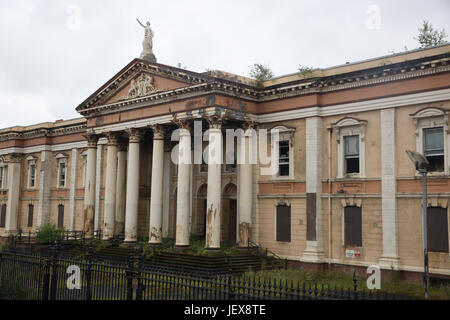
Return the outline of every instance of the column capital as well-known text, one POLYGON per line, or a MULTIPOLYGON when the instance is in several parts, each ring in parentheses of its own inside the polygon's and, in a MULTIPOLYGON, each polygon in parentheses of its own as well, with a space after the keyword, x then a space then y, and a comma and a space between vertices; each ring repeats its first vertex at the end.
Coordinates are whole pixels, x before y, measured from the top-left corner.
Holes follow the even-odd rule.
POLYGON ((90 148, 97 148, 97 143, 99 139, 99 136, 95 134, 86 134, 85 137, 88 143, 87 147, 90 148))
POLYGON ((117 146, 118 144, 119 133, 117 132, 108 132, 106 136, 107 136, 108 142, 108 146, 117 146))
POLYGON ((258 124, 257 122, 249 120, 250 121, 245 121, 242 125, 242 127, 244 130, 245 131, 253 129, 255 129, 258 124))
POLYGON ((153 139, 156 140, 164 140, 164 137, 165 131, 163 126, 159 124, 154 124, 149 126, 152 131, 153 131, 154 137, 153 139))
POLYGON ((178 126, 180 128, 178 129, 183 129, 190 130, 191 128, 191 120, 185 119, 179 119, 177 118, 177 114, 174 114, 173 117, 172 122, 178 126))
POLYGON ((210 130, 211 129, 221 129, 222 127, 223 121, 224 121, 222 117, 217 115, 213 115, 206 118, 207 121, 209 125, 210 130))
POLYGON ((130 128, 125 131, 128 133, 129 137, 129 143, 139 143, 141 138, 141 133, 140 129, 134 128, 130 128))

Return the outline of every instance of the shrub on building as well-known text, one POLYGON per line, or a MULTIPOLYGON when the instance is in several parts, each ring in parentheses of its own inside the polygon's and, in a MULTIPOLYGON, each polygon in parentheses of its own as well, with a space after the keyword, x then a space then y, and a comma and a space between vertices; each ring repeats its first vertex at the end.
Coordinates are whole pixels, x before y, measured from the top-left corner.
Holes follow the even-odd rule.
POLYGON ((38 228, 36 235, 36 243, 39 244, 52 244, 56 241, 60 242, 60 243, 64 240, 64 236, 65 232, 64 228, 59 228, 54 224, 48 224, 38 228))

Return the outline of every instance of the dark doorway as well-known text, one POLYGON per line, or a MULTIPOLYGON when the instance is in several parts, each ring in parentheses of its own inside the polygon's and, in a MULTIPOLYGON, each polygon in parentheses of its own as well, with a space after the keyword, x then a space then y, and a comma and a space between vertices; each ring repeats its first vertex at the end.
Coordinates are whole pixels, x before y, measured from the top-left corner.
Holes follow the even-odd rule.
POLYGON ((229 243, 231 244, 235 244, 236 242, 236 230, 237 224, 236 226, 237 214, 237 200, 235 199, 230 199, 229 208, 229 243))
POLYGON ((60 205, 62 204, 58 205, 58 228, 63 228, 64 226, 64 205, 60 205))

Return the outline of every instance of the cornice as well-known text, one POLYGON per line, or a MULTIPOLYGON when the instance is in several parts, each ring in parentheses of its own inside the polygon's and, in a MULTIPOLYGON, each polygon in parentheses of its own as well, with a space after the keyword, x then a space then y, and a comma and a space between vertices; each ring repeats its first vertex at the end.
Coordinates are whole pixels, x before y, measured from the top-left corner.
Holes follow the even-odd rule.
MULTIPOLYGON (((85 108, 77 110, 84 116, 94 116, 133 109, 140 107, 177 101, 207 94, 221 94, 239 98, 257 103, 295 97, 305 95, 325 93, 362 87, 379 85, 388 83, 450 72, 450 57, 446 55, 437 59, 430 61, 417 60, 365 70, 320 78, 302 80, 296 83, 290 83, 261 89, 221 79, 204 76, 195 76, 179 71, 170 71, 157 66, 138 63, 127 71, 114 82, 118 86, 121 82, 126 83, 139 72, 148 71, 157 75, 163 73, 173 79, 179 78, 185 81, 191 81, 193 85, 176 89, 153 93, 147 96, 134 99, 125 100, 103 105, 95 103, 95 99, 88 103, 85 108)), ((105 95, 109 92, 113 95, 112 88, 108 87, 102 91, 105 95)))
POLYGON ((63 127, 51 128, 38 128, 33 130, 29 130, 21 132, 15 131, 0 134, 0 141, 15 140, 24 140, 33 138, 46 137, 52 137, 78 133, 82 133, 86 131, 87 125, 86 123, 82 123, 84 124, 71 125, 63 127))

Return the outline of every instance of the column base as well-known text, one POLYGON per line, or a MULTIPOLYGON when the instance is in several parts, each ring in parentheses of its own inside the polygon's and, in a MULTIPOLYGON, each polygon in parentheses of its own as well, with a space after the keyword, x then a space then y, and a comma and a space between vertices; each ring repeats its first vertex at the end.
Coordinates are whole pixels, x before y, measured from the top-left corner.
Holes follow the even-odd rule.
POLYGON ((150 242, 148 243, 150 247, 155 248, 161 247, 162 246, 162 242, 150 242))
POLYGON ((175 245, 175 251, 182 253, 188 251, 190 249, 190 245, 175 245))
POLYGON ((218 255, 222 254, 221 248, 205 248, 205 252, 206 251, 208 255, 218 255))
POLYGON ((397 257, 381 257, 378 262, 380 268, 384 269, 395 270, 399 270, 400 266, 400 259, 397 257))

